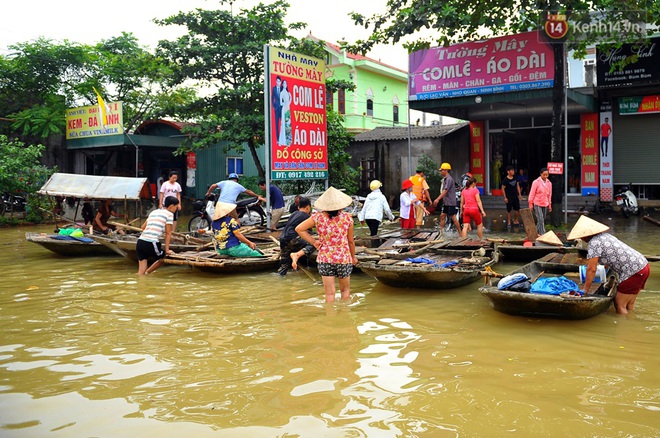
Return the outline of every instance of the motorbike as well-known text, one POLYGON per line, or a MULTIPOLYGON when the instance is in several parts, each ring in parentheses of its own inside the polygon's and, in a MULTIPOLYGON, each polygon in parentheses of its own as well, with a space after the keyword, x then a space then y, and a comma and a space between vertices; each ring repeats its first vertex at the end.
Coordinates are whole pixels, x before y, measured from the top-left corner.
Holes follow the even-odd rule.
MULTIPOLYGON (((206 202, 202 201, 195 201, 193 204, 193 215, 188 225, 188 230, 192 232, 202 229, 210 230, 215 208, 216 198, 216 194, 212 194, 206 197, 206 202)), ((242 226, 261 225, 265 225, 266 214, 262 207, 258 198, 253 197, 237 201, 237 207, 236 209, 239 221, 242 226)))
POLYGON ((616 205, 620 207, 622 212, 625 217, 629 217, 631 214, 638 215, 640 214, 640 209, 638 205, 636 197, 630 189, 631 184, 626 186, 623 186, 619 192, 615 194, 615 201, 616 205))
POLYGON ((196 231, 201 229, 210 230, 213 216, 215 208, 216 196, 215 194, 211 194, 205 198, 206 202, 199 200, 193 202, 193 215, 189 222, 188 227, 189 232, 196 231))
POLYGON ((18 195, 12 195, 5 193, 0 201, 0 214, 7 212, 20 212, 25 211, 26 205, 26 198, 22 196, 18 195))

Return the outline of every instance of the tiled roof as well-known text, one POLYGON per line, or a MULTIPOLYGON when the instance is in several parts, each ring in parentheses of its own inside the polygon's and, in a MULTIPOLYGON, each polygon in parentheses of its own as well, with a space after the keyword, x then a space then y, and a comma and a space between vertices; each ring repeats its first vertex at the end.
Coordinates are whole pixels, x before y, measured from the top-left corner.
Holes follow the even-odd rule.
MULTIPOLYGON (((408 139, 408 127, 377 127, 375 129, 357 134, 352 141, 359 142, 394 140, 404 140, 408 139)), ((439 138, 451 133, 468 125, 468 121, 460 123, 447 125, 415 126, 410 126, 410 136, 412 139, 431 138, 439 138)))

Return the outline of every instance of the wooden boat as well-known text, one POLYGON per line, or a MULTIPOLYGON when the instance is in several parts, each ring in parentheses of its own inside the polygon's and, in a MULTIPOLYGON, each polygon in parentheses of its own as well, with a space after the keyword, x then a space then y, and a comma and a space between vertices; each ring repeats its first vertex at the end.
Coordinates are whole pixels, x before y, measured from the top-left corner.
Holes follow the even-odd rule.
MULTIPOLYGON (((139 235, 135 234, 127 235, 96 235, 90 236, 93 240, 113 252, 123 256, 133 261, 137 261, 137 255, 136 246, 139 235)), ((196 238, 194 243, 192 242, 186 243, 183 239, 173 239, 170 243, 170 249, 176 253, 203 249, 205 245, 208 247, 212 246, 211 240, 207 240, 204 244, 200 243, 196 238)), ((164 241, 161 238, 161 243, 164 241)))
POLYGON ((280 255, 279 248, 273 245, 269 248, 263 249, 264 257, 244 257, 238 258, 218 254, 215 250, 201 251, 190 251, 166 256, 164 260, 165 264, 188 266, 201 271, 219 274, 240 273, 250 273, 270 270, 275 271, 279 265, 280 255))
POLYGON ((465 250, 435 249, 423 248, 425 249, 401 254, 385 254, 378 260, 360 261, 357 266, 366 274, 384 284, 395 287, 406 288, 447 289, 459 287, 472 283, 481 277, 480 271, 498 262, 498 253, 492 250, 483 250, 483 256, 476 256, 475 251, 465 250), (405 259, 420 259, 433 260, 433 264, 411 262, 405 259), (446 265, 454 263, 453 267, 446 265))
POLYGON ((518 262, 527 263, 538 259, 552 253, 561 253, 565 254, 570 253, 577 253, 578 249, 574 246, 568 247, 561 247, 549 245, 544 245, 524 246, 522 241, 518 242, 509 242, 500 244, 496 243, 496 248, 504 262, 518 262))
MULTIPOLYGON (((505 314, 560 319, 571 319, 575 320, 589 318, 606 311, 612 304, 616 292, 617 276, 611 276, 606 284, 593 283, 589 293, 581 297, 577 296, 553 295, 525 292, 517 292, 505 290, 498 290, 497 286, 489 285, 479 288, 480 292, 494 309, 505 314)), ((540 259, 532 262, 510 273, 523 273, 533 280, 543 277, 563 275, 579 283, 579 266, 586 263, 586 259, 577 254, 569 254, 551 253, 540 259)))
POLYGON ((37 244, 55 253, 63 256, 74 257, 102 256, 115 255, 113 251, 95 241, 85 241, 89 236, 79 239, 71 238, 62 240, 68 236, 60 236, 55 234, 35 233, 27 232, 25 235, 27 241, 37 244))

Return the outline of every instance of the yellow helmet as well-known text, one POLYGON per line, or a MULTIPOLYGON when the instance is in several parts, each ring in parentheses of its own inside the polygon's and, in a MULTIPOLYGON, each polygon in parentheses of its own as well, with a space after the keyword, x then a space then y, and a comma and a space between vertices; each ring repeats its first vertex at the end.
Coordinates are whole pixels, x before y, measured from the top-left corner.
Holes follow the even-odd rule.
POLYGON ((445 162, 446 163, 442 163, 440 167, 440 170, 450 170, 452 169, 450 164, 445 162))
POLYGON ((375 190, 381 187, 382 185, 382 183, 381 182, 377 180, 372 180, 370 184, 370 190, 375 190))

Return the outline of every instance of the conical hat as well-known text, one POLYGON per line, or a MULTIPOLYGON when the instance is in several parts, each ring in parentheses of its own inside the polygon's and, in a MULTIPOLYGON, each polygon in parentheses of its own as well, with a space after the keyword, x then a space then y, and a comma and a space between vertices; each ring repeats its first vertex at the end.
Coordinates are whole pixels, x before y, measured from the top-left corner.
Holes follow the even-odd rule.
POLYGON ((568 240, 573 240, 586 237, 592 236, 609 230, 609 227, 590 218, 585 215, 582 215, 568 235, 568 240))
POLYGON ((549 231, 544 234, 536 239, 537 242, 546 243, 546 244, 555 245, 559 245, 559 246, 563 245, 562 241, 559 238, 553 231, 549 231))
POLYGON ((218 201, 216 204, 214 213, 213 220, 216 220, 226 216, 230 213, 236 208, 236 204, 218 201))
POLYGON ((339 190, 338 190, 333 187, 329 187, 316 201, 314 204, 314 208, 320 211, 333 211, 340 210, 352 204, 352 198, 339 190))

